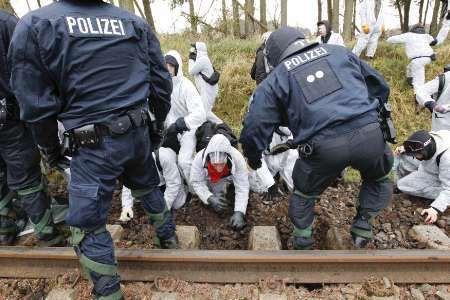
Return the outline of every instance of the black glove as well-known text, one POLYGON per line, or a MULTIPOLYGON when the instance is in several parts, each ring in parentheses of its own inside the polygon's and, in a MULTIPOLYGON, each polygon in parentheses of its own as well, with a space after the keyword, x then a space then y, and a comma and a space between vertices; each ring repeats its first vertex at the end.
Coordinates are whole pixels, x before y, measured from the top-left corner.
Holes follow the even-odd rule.
POLYGON ((164 135, 163 139, 161 143, 161 147, 168 148, 172 149, 174 152, 178 154, 180 150, 181 146, 176 133, 171 133, 173 134, 168 134, 164 135))
POLYGON ((242 212, 236 211, 234 213, 230 219, 230 224, 233 229, 238 230, 242 229, 246 224, 245 220, 244 219, 244 215, 242 212))
POLYGON ((66 157, 62 155, 63 150, 59 142, 58 135, 58 126, 56 118, 49 118, 37 122, 28 124, 31 130, 34 139, 41 153, 43 160, 47 164, 49 168, 56 169, 60 171, 66 169, 70 166, 70 161, 66 157))
POLYGON ((270 152, 269 154, 272 155, 276 155, 282 153, 291 149, 295 149, 297 147, 293 144, 293 140, 287 140, 285 143, 279 144, 273 147, 270 152))
POLYGON ((197 52, 190 52, 189 55, 189 59, 191 59, 195 61, 196 61, 197 56, 197 52))
POLYGON ((261 168, 262 165, 261 158, 258 159, 254 158, 249 158, 248 157, 247 162, 249 166, 252 170, 256 170, 260 168, 261 168))
POLYGON ((167 130, 167 134, 180 134, 184 132, 184 131, 188 131, 189 129, 186 124, 184 120, 184 118, 179 118, 172 124, 171 124, 167 130))
POLYGON ((434 38, 434 40, 428 45, 433 46, 435 46, 437 43, 438 42, 436 38, 434 38))
POLYGON ((227 204, 224 198, 223 197, 219 197, 215 195, 211 195, 208 199, 207 201, 208 203, 213 209, 216 213, 220 214, 224 213, 227 207, 227 204))
POLYGON ((427 102, 426 102, 424 106, 429 109, 430 112, 432 113, 434 109, 435 105, 436 107, 436 102, 434 101, 429 101, 427 102))
POLYGON ((159 148, 163 140, 164 135, 163 134, 163 124, 154 121, 150 123, 149 130, 149 135, 151 143, 152 148, 152 152, 153 151, 159 148))
POLYGON ((450 20, 450 12, 447 12, 446 19, 449 20, 450 20))

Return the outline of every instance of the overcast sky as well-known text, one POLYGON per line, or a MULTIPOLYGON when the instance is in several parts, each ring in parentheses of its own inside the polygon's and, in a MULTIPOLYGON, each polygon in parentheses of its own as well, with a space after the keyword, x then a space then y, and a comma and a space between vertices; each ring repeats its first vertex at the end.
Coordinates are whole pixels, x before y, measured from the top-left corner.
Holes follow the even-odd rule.
MULTIPOLYGON (((188 12, 188 3, 182 6, 173 10, 170 9, 168 0, 154 0, 152 4, 152 8, 157 31, 167 33, 179 32, 188 26, 186 19, 181 15, 181 11, 188 12)), ((317 0, 288 0, 288 25, 305 27, 315 31, 315 24, 317 21, 317 0)), ((197 14, 202 17, 204 21, 211 23, 221 15, 221 1, 213 0, 193 0, 197 14)), ((385 28, 390 29, 399 27, 398 15, 396 11, 390 4, 390 0, 383 0, 383 4, 385 8, 385 28)), ((279 15, 279 4, 280 0, 267 0, 267 18, 272 20, 274 15, 279 15)), ((10 0, 20 17, 29 11, 26 0, 10 0)), ((412 5, 410 21, 411 24, 418 22, 418 9, 416 5, 412 5)), ((28 0, 32 9, 38 8, 37 0, 28 0)), ((41 0, 42 4, 47 4, 53 2, 50 0, 41 0)), ((323 5, 324 9, 323 16, 326 17, 326 0, 323 5)), ((226 0, 229 9, 231 12, 231 0, 226 0)), ((431 19, 432 9, 429 9, 428 21, 431 19)), ((259 16, 258 6, 257 4, 255 16, 259 16)), ((343 14, 343 6, 340 13, 343 14)), ((142 0, 137 0, 141 4, 142 0)), ((239 1, 244 4, 244 0, 239 1)), ((341 0, 341 5, 345 2, 341 0)), ((259 1, 254 2, 259 4, 259 1)))

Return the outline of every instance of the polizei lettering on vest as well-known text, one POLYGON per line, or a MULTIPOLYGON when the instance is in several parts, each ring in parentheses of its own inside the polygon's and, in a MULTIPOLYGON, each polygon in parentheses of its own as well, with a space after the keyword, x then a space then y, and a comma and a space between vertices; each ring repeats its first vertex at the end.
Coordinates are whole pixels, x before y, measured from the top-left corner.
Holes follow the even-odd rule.
POLYGON ((76 17, 66 16, 66 22, 68 27, 69 33, 73 34, 96 35, 109 35, 124 36, 126 35, 123 24, 122 20, 117 19, 101 18, 80 17, 76 17))
POLYGON ((328 53, 326 49, 322 47, 318 47, 308 51, 303 52, 292 57, 285 61, 284 64, 287 70, 289 71, 294 68, 296 67, 317 59, 317 58, 328 55, 328 53))

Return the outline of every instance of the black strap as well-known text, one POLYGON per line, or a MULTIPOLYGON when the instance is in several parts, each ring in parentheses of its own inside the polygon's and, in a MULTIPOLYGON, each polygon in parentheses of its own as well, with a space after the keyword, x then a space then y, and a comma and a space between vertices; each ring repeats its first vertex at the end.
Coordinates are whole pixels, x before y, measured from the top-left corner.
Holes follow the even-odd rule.
POLYGON ((443 91, 445 84, 445 74, 441 74, 438 76, 439 80, 439 85, 436 99, 434 100, 438 101, 443 91))
POLYGON ((163 169, 160 163, 159 154, 159 149, 154 152, 155 154, 155 162, 158 169, 162 174, 163 170, 163 169))
POLYGON ((439 167, 441 158, 442 156, 447 150, 444 151, 437 156, 436 159, 437 166, 439 167))

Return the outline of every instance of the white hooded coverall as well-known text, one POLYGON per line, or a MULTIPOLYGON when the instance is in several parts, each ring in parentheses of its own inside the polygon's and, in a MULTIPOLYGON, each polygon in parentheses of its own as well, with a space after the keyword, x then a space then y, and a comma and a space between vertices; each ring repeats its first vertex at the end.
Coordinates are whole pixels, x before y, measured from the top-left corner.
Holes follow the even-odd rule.
POLYGON ((208 198, 214 194, 220 194, 224 195, 229 185, 233 184, 235 188, 235 195, 234 212, 240 211, 245 215, 248 203, 249 195, 249 190, 248 171, 246 162, 242 154, 230 144, 229 140, 223 134, 216 134, 211 139, 207 147, 196 154, 191 170, 191 184, 195 192, 204 204, 208 204, 208 198), (209 176, 207 168, 207 162, 208 154, 213 152, 223 152, 227 154, 232 165, 229 176, 221 179, 217 183, 212 183, 209 176))
POLYGON ((177 51, 171 50, 165 55, 171 55, 176 59, 179 65, 177 75, 172 77, 173 85, 173 91, 171 95, 171 108, 165 120, 165 127, 167 128, 179 118, 183 118, 189 130, 178 136, 180 143, 180 150, 178 156, 178 164, 182 172, 185 179, 189 184, 189 175, 196 145, 195 130, 206 121, 206 115, 201 98, 193 83, 183 75, 182 64, 182 60, 180 55, 177 51))
MULTIPOLYGON (((428 102, 431 101, 443 106, 450 106, 450 72, 446 72, 444 75, 444 83, 442 93, 436 101, 431 97, 438 92, 439 86, 439 76, 423 85, 418 86, 416 89, 416 98, 418 103, 423 106, 428 102)), ((432 131, 446 130, 450 130, 450 112, 445 113, 441 113, 433 111, 432 116, 432 131)))
POLYGON ((405 44, 405 51, 407 56, 411 61, 407 67, 406 76, 408 77, 412 77, 414 89, 415 87, 425 84, 425 66, 431 62, 431 57, 434 53, 433 49, 431 48, 430 43, 435 40, 431 35, 427 34, 420 34, 411 32, 407 32, 399 35, 393 36, 387 39, 387 42, 395 44, 405 44))
MULTIPOLYGON (((337 45, 345 47, 345 45, 344 41, 342 37, 339 33, 331 32, 331 34, 329 40, 328 39, 327 44, 337 45)), ((318 36, 315 41, 321 44, 322 44, 322 41, 321 36, 318 36)))
POLYGON ((208 83, 202 78, 201 73, 208 77, 212 75, 214 71, 213 66, 208 56, 207 51, 207 47, 205 43, 201 42, 196 42, 195 45, 196 45, 197 55, 196 60, 189 59, 189 72, 194 78, 196 86, 201 96, 204 107, 206 114, 206 119, 211 122, 219 124, 223 122, 219 117, 212 112, 219 89, 218 84, 212 85, 208 83))
POLYGON ((443 131, 430 132, 436 143, 436 152, 432 158, 428 160, 421 161, 418 170, 413 172, 399 180, 397 184, 398 188, 403 192, 415 196, 434 200, 431 204, 432 207, 443 213, 450 204, 450 131, 442 130, 443 131), (437 159, 440 156, 440 161, 438 166, 437 159))
POLYGON ((378 40, 382 33, 383 21, 383 8, 382 4, 377 19, 375 12, 375 0, 360 0, 359 11, 361 25, 368 26, 369 32, 367 33, 363 32, 361 27, 361 31, 359 34, 357 42, 353 48, 352 52, 359 57, 364 49, 367 47, 366 54, 367 57, 374 57, 377 48, 378 40))
MULTIPOLYGON (((293 189, 293 183, 292 174, 295 163, 299 156, 297 150, 292 149, 276 155, 263 154, 262 165, 258 170, 249 170, 249 178, 251 190, 258 193, 263 193, 268 191, 268 188, 275 184, 274 176, 279 173, 291 192, 293 189)), ((278 133, 274 133, 272 139, 269 149, 271 149, 277 145, 284 143, 290 138, 292 138, 291 133, 287 127, 280 127, 280 129, 286 136, 279 135, 278 133)))
MULTIPOLYGON (((164 194, 164 198, 168 209, 180 209, 185 203, 187 195, 187 189, 183 182, 176 160, 176 154, 172 149, 161 147, 158 150, 157 156, 154 152, 153 155, 154 159, 157 165, 157 169, 160 180, 159 187, 165 186, 164 194)), ((123 186, 122 195, 121 199, 123 208, 128 207, 133 207, 134 200, 131 194, 131 190, 123 186)))
POLYGON ((443 43, 447 38, 448 34, 450 30, 450 20, 446 18, 450 13, 450 11, 447 11, 447 13, 443 20, 442 21, 442 26, 438 33, 438 35, 436 36, 437 44, 435 45, 439 45, 443 43))

